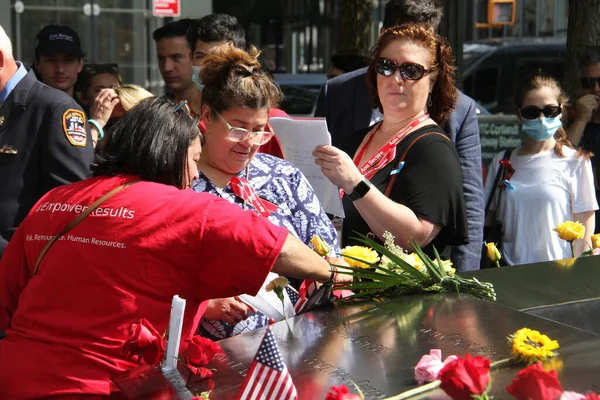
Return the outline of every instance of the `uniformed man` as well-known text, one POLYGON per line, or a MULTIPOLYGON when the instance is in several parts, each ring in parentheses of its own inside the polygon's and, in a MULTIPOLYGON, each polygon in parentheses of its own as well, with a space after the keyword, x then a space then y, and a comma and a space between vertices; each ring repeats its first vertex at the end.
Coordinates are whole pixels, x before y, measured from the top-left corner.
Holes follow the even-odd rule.
POLYGON ((56 186, 86 178, 89 174, 89 167, 93 159, 93 150, 85 115, 80 107, 73 99, 63 92, 52 88, 38 81, 31 70, 27 71, 22 63, 15 61, 10 40, 0 25, 0 257, 16 228, 41 196, 56 186))
POLYGON ((71 97, 75 97, 75 93, 74 88, 79 74, 82 70, 83 66, 83 54, 78 34, 74 30, 67 26, 53 25, 46 25, 37 35, 34 44, 35 61, 34 65, 42 82, 50 86, 66 93, 71 97))

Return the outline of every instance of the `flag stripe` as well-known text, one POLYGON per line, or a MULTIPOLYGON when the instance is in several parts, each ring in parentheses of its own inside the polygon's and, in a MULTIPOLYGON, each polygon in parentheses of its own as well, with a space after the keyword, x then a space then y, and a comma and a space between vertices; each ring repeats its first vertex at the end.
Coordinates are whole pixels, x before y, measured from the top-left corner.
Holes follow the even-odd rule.
POLYGON ((242 387, 242 389, 245 389, 242 394, 240 398, 243 399, 247 399, 249 395, 253 388, 253 385, 248 385, 249 382, 253 382, 254 380, 254 376, 260 371, 256 371, 261 368, 259 367, 263 364, 252 363, 250 370, 246 378, 246 381, 242 387))
POLYGON ((268 327, 249 370, 248 374, 239 392, 237 399, 250 400, 298 400, 297 392, 290 375, 279 352, 275 338, 271 331, 271 327, 268 327))

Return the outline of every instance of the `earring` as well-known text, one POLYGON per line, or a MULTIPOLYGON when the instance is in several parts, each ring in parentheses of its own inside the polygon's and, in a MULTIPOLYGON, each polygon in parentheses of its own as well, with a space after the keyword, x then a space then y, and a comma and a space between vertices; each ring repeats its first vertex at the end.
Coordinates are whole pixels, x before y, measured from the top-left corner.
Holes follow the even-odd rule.
POLYGON ((432 107, 432 104, 431 93, 428 94, 428 99, 427 103, 428 107, 432 107))

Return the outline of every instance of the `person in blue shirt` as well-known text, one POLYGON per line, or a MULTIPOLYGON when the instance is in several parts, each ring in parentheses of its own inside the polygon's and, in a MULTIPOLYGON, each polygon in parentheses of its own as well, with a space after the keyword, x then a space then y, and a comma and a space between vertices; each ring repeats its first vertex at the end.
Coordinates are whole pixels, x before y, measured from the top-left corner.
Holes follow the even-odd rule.
MULTIPOLYGON (((258 214, 275 224, 287 228, 290 233, 308 245, 314 235, 320 235, 330 247, 332 256, 340 253, 335 228, 327 216, 306 177, 292 164, 276 157, 258 152, 259 147, 272 139, 273 133, 267 130, 269 108, 277 106, 282 96, 281 91, 258 61, 258 51, 252 48, 247 52, 230 44, 225 44, 214 49, 202 59, 200 77, 204 85, 202 100, 202 118, 206 128, 202 155, 199 164, 199 179, 194 182, 193 189, 198 192, 207 192, 223 198, 250 212, 258 214)), ((240 331, 232 326, 242 322, 250 329, 257 328, 268 321, 263 317, 260 322, 244 321, 252 310, 238 299, 226 299, 219 302, 212 300, 204 317, 209 320, 221 320, 220 314, 229 315, 224 321, 230 323, 226 328, 201 325, 209 330, 202 333, 216 340, 240 331)))
POLYGON ((54 187, 87 178, 94 154, 92 142, 89 138, 87 121, 84 112, 74 99, 63 92, 52 88, 38 81, 33 71, 25 68, 21 62, 15 61, 10 40, 0 25, 0 56, 4 64, 0 71, 0 177, 0 256, 18 226, 39 198, 54 187))

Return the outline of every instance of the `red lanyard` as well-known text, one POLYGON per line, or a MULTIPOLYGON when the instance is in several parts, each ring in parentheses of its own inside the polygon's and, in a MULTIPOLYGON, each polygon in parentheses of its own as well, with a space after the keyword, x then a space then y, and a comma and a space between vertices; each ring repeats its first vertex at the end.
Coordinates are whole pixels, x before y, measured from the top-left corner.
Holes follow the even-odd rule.
POLYGON ((278 209, 276 205, 259 197, 256 192, 247 179, 235 177, 230 180, 230 181, 234 194, 252 205, 261 217, 267 217, 278 209))
MULTIPOLYGON (((395 158, 396 152, 396 145, 414 129, 418 125, 430 117, 428 113, 425 114, 414 120, 407 126, 401 130, 384 146, 359 169, 361 174, 367 179, 369 180, 380 170, 395 158)), ((358 150, 354 160, 355 165, 358 167, 368 145, 376 132, 381 125, 381 122, 369 133, 369 137, 362 147, 358 150)))

